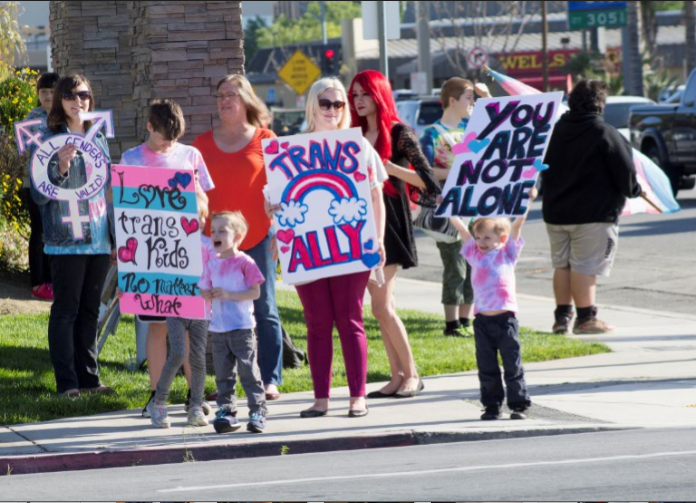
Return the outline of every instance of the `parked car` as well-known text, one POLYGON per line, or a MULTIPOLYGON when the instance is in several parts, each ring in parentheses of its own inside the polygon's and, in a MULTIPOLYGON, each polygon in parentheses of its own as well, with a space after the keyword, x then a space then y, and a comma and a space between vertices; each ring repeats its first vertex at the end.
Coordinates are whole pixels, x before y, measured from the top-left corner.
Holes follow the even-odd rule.
POLYGON ((629 122, 631 141, 634 147, 644 153, 663 169, 669 178, 675 195, 680 189, 691 189, 696 185, 696 163, 696 69, 690 73, 683 95, 677 104, 665 104, 650 106, 638 106, 631 109, 629 122))
POLYGON ((655 102, 651 99, 638 96, 609 96, 607 100, 605 108, 603 112, 604 118, 607 123, 615 127, 626 139, 630 141, 629 124, 629 116, 631 108, 638 105, 655 105, 655 102))
POLYGON ((423 133, 424 129, 442 117, 443 111, 439 98, 435 97, 423 97, 413 100, 398 101, 396 104, 399 116, 402 121, 413 129, 418 137, 423 133))
POLYGON ((305 109, 299 109, 279 108, 271 107, 271 113, 273 120, 270 128, 279 136, 287 136, 296 134, 302 131, 302 127, 305 123, 305 109))

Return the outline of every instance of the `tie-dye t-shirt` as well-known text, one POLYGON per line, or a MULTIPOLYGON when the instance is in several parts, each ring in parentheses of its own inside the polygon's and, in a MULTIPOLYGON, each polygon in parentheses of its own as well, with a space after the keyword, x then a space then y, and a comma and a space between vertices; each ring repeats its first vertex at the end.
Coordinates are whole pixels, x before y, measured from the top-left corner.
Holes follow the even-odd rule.
POLYGON ((420 141, 422 150, 428 161, 433 168, 445 169, 450 168, 454 158, 450 144, 436 126, 437 125, 449 135, 455 144, 461 143, 463 139, 465 130, 469 122, 469 118, 463 118, 457 128, 451 128, 445 125, 439 120, 424 130, 420 141))
POLYGON ((475 302, 474 309, 475 313, 490 311, 503 310, 517 312, 515 267, 525 241, 521 237, 516 241, 509 239, 502 248, 483 253, 479 251, 473 238, 469 239, 462 248, 461 253, 471 266, 472 270, 471 276, 475 302))
MULTIPOLYGON (((253 259, 243 252, 239 251, 232 257, 221 259, 211 250, 204 265, 203 274, 198 286, 204 290, 219 288, 232 292, 246 291, 254 285, 264 283, 264 278, 253 259)), ((242 329, 253 329, 255 325, 253 301, 234 301, 214 299, 212 303, 212 317, 209 331, 219 333, 242 329)))
POLYGON ((137 166, 156 167, 176 169, 189 169, 198 170, 200 185, 205 193, 215 188, 215 186, 208 172, 206 165, 200 152, 194 147, 177 143, 171 151, 165 154, 155 152, 148 147, 146 143, 140 145, 123 153, 120 164, 131 166, 137 166))

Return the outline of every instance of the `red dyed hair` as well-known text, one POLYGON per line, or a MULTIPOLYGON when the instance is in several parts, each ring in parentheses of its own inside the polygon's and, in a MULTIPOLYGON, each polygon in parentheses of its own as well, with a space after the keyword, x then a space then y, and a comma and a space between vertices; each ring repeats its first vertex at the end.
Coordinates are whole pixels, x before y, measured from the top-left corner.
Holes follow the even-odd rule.
MULTIPOLYGON (((354 86, 357 82, 366 94, 370 95, 375 102, 377 117, 378 137, 375 145, 375 149, 383 161, 390 160, 392 151, 391 130, 394 123, 400 122, 392 93, 391 84, 383 74, 375 70, 366 70, 358 73, 353 79, 350 85, 347 98, 350 106, 351 118, 351 125, 355 127, 360 126, 364 134, 367 132, 367 118, 359 116, 355 108, 353 97, 354 86)), ((396 197, 399 191, 387 180, 384 187, 385 193, 391 197, 396 197)))

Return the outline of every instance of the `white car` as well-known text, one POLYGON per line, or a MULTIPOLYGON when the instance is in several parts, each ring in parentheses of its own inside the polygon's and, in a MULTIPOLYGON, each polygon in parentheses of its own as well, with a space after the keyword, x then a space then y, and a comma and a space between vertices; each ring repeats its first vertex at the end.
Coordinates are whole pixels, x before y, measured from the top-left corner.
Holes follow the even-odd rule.
POLYGON ((443 111, 439 98, 435 97, 422 97, 417 99, 401 101, 396 102, 397 107, 397 111, 402 122, 410 126, 419 138, 423 132, 424 129, 438 120, 442 117, 443 111))
POLYGON ((610 96, 607 99, 603 115, 606 122, 616 128, 626 139, 630 141, 630 134, 628 125, 630 110, 633 106, 655 105, 656 103, 651 99, 638 96, 610 96))

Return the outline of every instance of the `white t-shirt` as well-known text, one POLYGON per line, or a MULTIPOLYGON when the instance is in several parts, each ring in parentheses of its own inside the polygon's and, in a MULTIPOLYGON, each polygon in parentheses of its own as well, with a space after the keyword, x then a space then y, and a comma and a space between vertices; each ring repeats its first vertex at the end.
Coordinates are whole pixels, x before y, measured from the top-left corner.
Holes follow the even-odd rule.
POLYGON ((362 138, 370 184, 370 189, 382 184, 388 179, 388 175, 382 161, 377 152, 367 139, 364 137, 362 138))
POLYGON ((159 153, 155 152, 148 147, 146 143, 140 145, 123 153, 120 164, 134 166, 158 167, 176 169, 190 169, 197 170, 199 175, 200 185, 205 193, 215 188, 215 186, 208 172, 206 165, 200 152, 194 147, 176 143, 169 153, 159 153))

